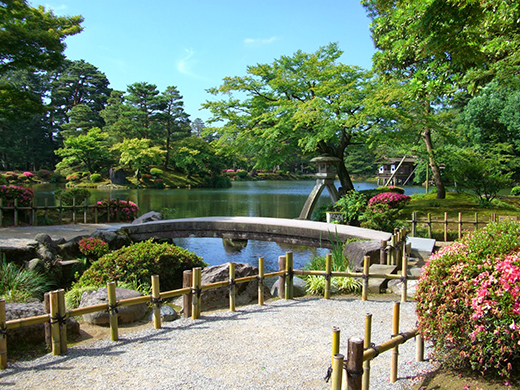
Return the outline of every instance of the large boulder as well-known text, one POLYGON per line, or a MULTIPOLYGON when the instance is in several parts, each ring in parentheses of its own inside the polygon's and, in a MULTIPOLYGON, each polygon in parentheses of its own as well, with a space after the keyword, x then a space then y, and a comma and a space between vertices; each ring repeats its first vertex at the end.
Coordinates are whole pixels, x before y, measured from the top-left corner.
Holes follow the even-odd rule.
MULTIPOLYGON (((298 277, 294 277, 293 280, 293 297, 302 297, 306 295, 306 282, 302 279, 298 277)), ((275 283, 270 283, 270 291, 272 296, 280 296, 279 293, 279 278, 274 278, 275 283)))
MULTIPOLYGON (((119 307, 117 308, 118 314, 118 323, 122 324, 135 322, 143 318, 147 311, 147 304, 145 303, 135 305, 119 307)), ((102 304, 108 304, 108 299, 107 288, 101 288, 92 292, 85 292, 82 294, 79 307, 87 307, 102 304)), ((83 315, 83 320, 89 324, 107 326, 109 325, 109 315, 108 310, 83 315)), ((142 296, 140 292, 132 290, 120 288, 116 288, 116 300, 122 300, 142 296)))
MULTIPOLYGON (((207 310, 218 308, 229 307, 229 287, 222 287, 220 288, 203 291, 201 295, 202 309, 207 310)), ((236 285, 236 297, 235 301, 237 306, 249 304, 258 300, 258 282, 256 280, 251 282, 241 283, 236 285)), ((202 270, 201 279, 203 285, 222 281, 229 280, 229 264, 225 264, 208 267, 202 270)), ((235 263, 235 279, 249 276, 258 275, 258 269, 251 265, 243 263, 235 263)), ((264 298, 268 299, 272 297, 267 287, 264 291, 264 298)))
POLYGON ((150 211, 150 212, 144 214, 133 221, 132 220, 132 224, 139 224, 149 222, 158 221, 163 219, 163 217, 162 213, 154 211, 150 211))
POLYGON ((128 235, 121 230, 106 230, 98 229, 91 234, 91 237, 99 238, 108 243, 110 250, 116 250, 121 248, 124 246, 132 245, 132 241, 128 235))
MULTIPOLYGON (((33 325, 7 330, 7 338, 8 344, 24 342, 30 344, 45 342, 45 328, 44 324, 33 325)), ((15 319, 32 317, 46 314, 45 312, 43 303, 37 302, 30 303, 6 303, 6 319, 7 321, 15 319)), ((78 322, 73 318, 67 318, 66 322, 67 328, 67 333, 68 337, 80 335, 80 327, 78 322)))
POLYGON ((363 270, 363 264, 365 255, 370 257, 370 264, 379 264, 380 260, 380 253, 381 243, 378 241, 356 241, 345 245, 343 252, 344 256, 348 259, 351 266, 354 272, 358 272, 363 270))

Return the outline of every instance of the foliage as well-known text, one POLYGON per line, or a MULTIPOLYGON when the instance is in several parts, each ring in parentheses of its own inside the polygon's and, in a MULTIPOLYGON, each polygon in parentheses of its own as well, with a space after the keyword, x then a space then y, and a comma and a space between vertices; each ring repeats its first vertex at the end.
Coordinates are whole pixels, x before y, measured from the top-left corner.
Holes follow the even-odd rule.
POLYGON ((383 192, 371 198, 368 202, 368 207, 374 209, 378 208, 381 205, 387 205, 389 209, 397 208, 398 209, 402 209, 410 199, 410 196, 398 193, 392 192, 383 192))
POLYGON ((119 220, 122 221, 130 222, 137 218, 139 209, 137 205, 133 202, 128 200, 110 199, 105 199, 96 203, 102 215, 107 214, 108 212, 111 220, 116 220, 116 217, 119 216, 119 220))
POLYGON ((367 200, 366 196, 362 193, 355 191, 350 191, 339 199, 335 204, 334 209, 342 213, 343 221, 348 224, 355 226, 359 226, 359 218, 366 208, 367 204, 367 200))
POLYGON ((506 377, 519 369, 520 355, 520 334, 518 325, 520 321, 520 223, 512 221, 506 221, 498 223, 494 223, 467 236, 462 240, 444 248, 430 258, 420 279, 416 297, 420 331, 425 338, 433 342, 437 357, 459 367, 469 366, 484 373, 497 372, 506 377))
POLYGON ((72 205, 75 198, 75 204, 78 205, 82 204, 87 199, 91 197, 91 193, 88 189, 80 188, 70 188, 72 189, 65 190, 59 189, 55 190, 54 195, 56 201, 60 202, 64 205, 72 205))
POLYGON ((0 199, 4 199, 4 207, 13 207, 15 200, 18 200, 18 206, 25 207, 31 207, 34 195, 34 191, 32 189, 19 186, 0 185, 0 199))
POLYGON ((110 148, 111 151, 115 151, 119 153, 119 164, 122 166, 126 166, 135 171, 135 176, 139 177, 140 170, 149 165, 154 164, 158 164, 161 162, 164 151, 156 146, 151 146, 151 141, 148 139, 139 139, 135 138, 133 139, 125 139, 121 142, 116 144, 110 148))
POLYGON ((100 287, 94 286, 79 286, 78 284, 74 284, 70 290, 65 293, 65 303, 68 310, 78 308, 81 300, 81 297, 84 292, 91 292, 95 291, 100 287))
POLYGON ((94 183, 100 182, 102 177, 101 174, 95 173, 94 173, 90 175, 90 181, 94 183))
POLYGON ((150 174, 154 177, 159 177, 164 174, 163 170, 162 170, 158 168, 151 168, 150 170, 150 174))
POLYGON ((79 249, 81 253, 91 260, 96 260, 109 252, 109 245, 103 240, 99 238, 89 237, 84 237, 79 242, 79 249))
POLYGON ((25 302, 30 298, 35 298, 42 299, 44 293, 50 290, 51 286, 51 283, 48 278, 44 275, 35 271, 23 268, 19 268, 13 263, 6 263, 4 259, 0 264, 0 296, 8 302, 25 302))
POLYGON ((361 227, 371 229, 392 232, 397 228, 401 228, 405 223, 404 217, 402 209, 396 208, 390 208, 388 204, 378 204, 372 207, 368 207, 360 217, 361 227))
POLYGON ((393 186, 379 186, 381 187, 377 187, 376 190, 382 192, 393 192, 401 194, 404 194, 405 191, 404 188, 393 186))
POLYGON ((520 186, 516 186, 511 189, 510 194, 513 196, 519 196, 520 194, 520 186))
POLYGON ((78 282, 80 286, 92 285, 97 286, 105 286, 108 281, 136 283, 140 285, 150 285, 151 275, 160 275, 161 290, 166 291, 176 289, 182 285, 182 271, 196 267, 203 267, 207 265, 199 257, 185 249, 166 243, 158 244, 150 240, 142 242, 136 243, 105 255, 97 261, 87 270, 82 275, 78 282))

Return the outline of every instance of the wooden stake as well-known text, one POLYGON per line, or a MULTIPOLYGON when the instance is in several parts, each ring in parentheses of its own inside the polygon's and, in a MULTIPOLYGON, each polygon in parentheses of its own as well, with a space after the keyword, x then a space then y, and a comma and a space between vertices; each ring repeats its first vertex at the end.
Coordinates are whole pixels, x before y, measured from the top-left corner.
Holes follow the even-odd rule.
POLYGON ((61 350, 60 335, 60 327, 58 319, 59 311, 58 295, 57 291, 50 291, 50 315, 51 319, 52 345, 52 351, 53 355, 60 355, 61 350))
MULTIPOLYGON (((50 349, 52 345, 51 326, 50 321, 49 321, 44 324, 45 338, 46 345, 47 345, 50 349)), ((45 313, 49 314, 50 316, 50 293, 48 292, 44 294, 44 307, 45 313)))
POLYGON ((460 211, 458 214, 458 238, 461 239, 462 237, 462 214, 460 211))
POLYGON ((361 390, 362 383, 363 365, 363 346, 364 342, 363 339, 357 338, 353 338, 348 340, 348 357, 346 365, 347 367, 347 390, 361 390))
POLYGON ((293 280, 294 276, 293 269, 293 253, 291 252, 286 252, 286 273, 285 294, 285 299, 293 299, 293 280))
POLYGON ((428 238, 432 239, 432 230, 431 217, 431 213, 427 213, 427 222, 428 234, 428 238))
MULTIPOLYGON (((184 318, 188 318, 192 316, 192 301, 193 295, 194 294, 191 293, 183 295, 183 308, 184 318)), ((183 288, 190 287, 192 287, 192 271, 190 270, 186 270, 184 271, 183 272, 183 288)))
POLYGON ((5 320, 6 319, 5 312, 5 300, 0 298, 0 356, 0 369, 5 369, 7 366, 7 340, 5 320))
POLYGON ((326 261, 325 280, 325 284, 324 299, 330 299, 331 291, 331 283, 332 263, 332 255, 333 254, 329 253, 326 256, 326 261))
POLYGON ((342 380, 344 361, 344 355, 338 353, 334 355, 333 360, 332 367, 331 386, 331 390, 341 390, 342 384, 342 380))
POLYGON ((118 315, 116 295, 115 289, 116 287, 114 282, 108 282, 107 285, 108 304, 109 316, 111 339, 113 341, 118 341, 118 315))
POLYGON ((408 273, 407 275, 408 269, 408 255, 407 257, 405 253, 403 256, 402 275, 402 287, 401 298, 401 302, 406 302, 407 300, 407 291, 408 273))
POLYGON ((161 305, 159 277, 158 275, 152 275, 151 279, 152 287, 152 295, 153 309, 154 329, 161 329, 161 305))
POLYGON ((334 358, 336 354, 339 354, 340 346, 340 329, 337 327, 333 327, 332 330, 332 364, 334 364, 334 358))
POLYGON ((364 257, 363 270, 363 276, 362 297, 362 301, 366 301, 368 296, 369 276, 370 257, 366 256, 364 257))
POLYGON ((412 215, 412 231, 411 233, 412 237, 416 237, 417 235, 417 212, 413 212, 412 215))
MULTIPOLYGON (((391 362, 391 367, 390 382, 394 384, 397 380, 398 360, 398 344, 392 349, 391 362)), ((394 302, 393 311, 393 324, 392 333, 393 331, 392 338, 399 334, 400 310, 400 302, 394 302)))
POLYGON ((230 262, 229 265, 229 307, 230 311, 235 311, 235 301, 236 297, 235 296, 236 292, 235 277, 235 263, 230 262))
POLYGON ((264 259, 263 257, 259 257, 259 261, 258 266, 259 270, 258 281, 258 304, 260 305, 264 305, 264 273, 265 275, 264 268, 264 259))
MULTIPOLYGON (((364 346, 364 350, 366 350, 370 347, 371 343, 372 319, 372 314, 367 313, 365 320, 365 331, 364 346)), ((369 390, 370 374, 370 358, 364 361, 363 365, 362 388, 364 390, 369 390)))
POLYGON ((448 214, 446 211, 444 214, 444 241, 447 242, 448 240, 448 214))
POLYGON ((278 283, 279 283, 278 288, 278 295, 280 299, 284 299, 285 297, 285 291, 286 279, 285 275, 286 269, 286 257, 284 256, 279 256, 278 265, 279 263, 279 271, 284 271, 284 274, 279 276, 278 283))
POLYGON ((416 336, 416 360, 417 362, 421 362, 424 361, 424 341, 420 333, 418 332, 416 336))
POLYGON ((60 327, 60 354, 66 354, 68 349, 67 342, 67 328, 65 314, 66 316, 65 297, 65 290, 61 289, 57 291, 58 297, 58 306, 60 321, 59 325, 60 327))
POLYGON ((196 266, 193 270, 192 276, 193 276, 192 282, 194 294, 192 301, 192 319, 199 319, 201 310, 200 308, 201 304, 201 268, 196 266))
POLYGON ((380 264, 382 265, 386 265, 387 263, 387 249, 388 241, 386 240, 381 240, 380 257, 380 264))

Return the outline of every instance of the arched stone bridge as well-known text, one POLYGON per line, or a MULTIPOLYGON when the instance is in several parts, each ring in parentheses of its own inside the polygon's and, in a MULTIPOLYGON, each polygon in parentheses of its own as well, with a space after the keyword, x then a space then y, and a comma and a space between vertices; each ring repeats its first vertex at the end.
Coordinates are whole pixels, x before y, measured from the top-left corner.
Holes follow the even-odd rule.
POLYGON ((344 225, 340 225, 303 220, 256 217, 200 217, 198 218, 191 218, 167 220, 120 226, 134 241, 140 241, 152 238, 207 237, 217 237, 231 239, 240 239, 245 240, 249 239, 278 242, 319 247, 332 248, 331 238, 334 242, 338 238, 343 242, 353 238, 369 240, 390 240, 391 233, 344 225))

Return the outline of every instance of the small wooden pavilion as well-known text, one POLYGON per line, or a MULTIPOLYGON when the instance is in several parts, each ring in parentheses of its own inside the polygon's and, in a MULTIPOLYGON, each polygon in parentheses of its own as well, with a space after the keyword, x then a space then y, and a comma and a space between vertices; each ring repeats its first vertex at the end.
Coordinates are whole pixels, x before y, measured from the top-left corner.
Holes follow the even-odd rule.
POLYGON ((378 172, 378 185, 404 185, 414 178, 416 158, 404 156, 400 158, 390 158, 383 160, 378 172))

